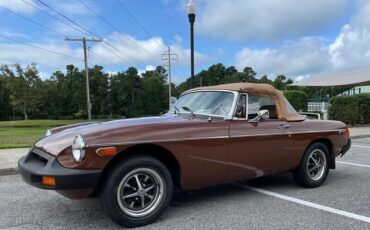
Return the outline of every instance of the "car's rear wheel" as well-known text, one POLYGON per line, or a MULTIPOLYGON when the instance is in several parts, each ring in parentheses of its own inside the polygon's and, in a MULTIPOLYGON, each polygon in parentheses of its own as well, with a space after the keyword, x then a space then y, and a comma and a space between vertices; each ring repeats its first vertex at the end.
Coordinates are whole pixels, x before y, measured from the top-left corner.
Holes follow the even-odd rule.
POLYGON ((314 187, 318 187, 322 185, 326 179, 329 171, 329 152, 326 146, 321 143, 317 142, 310 145, 306 150, 303 157, 302 161, 300 165, 297 169, 293 171, 293 175, 296 182, 304 187, 308 187, 312 188, 314 187))
POLYGON ((173 184, 171 175, 165 165, 157 159, 147 156, 131 157, 115 167, 107 177, 100 197, 102 205, 108 215, 117 223, 126 227, 136 227, 148 224, 154 222, 166 209, 171 199, 173 190, 173 184))

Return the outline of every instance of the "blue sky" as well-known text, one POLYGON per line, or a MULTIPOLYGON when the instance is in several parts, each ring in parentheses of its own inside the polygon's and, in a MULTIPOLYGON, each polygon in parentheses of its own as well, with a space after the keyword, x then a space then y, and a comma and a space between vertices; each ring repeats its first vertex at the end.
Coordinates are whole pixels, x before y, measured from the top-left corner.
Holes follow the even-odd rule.
MULTIPOLYGON (((220 62, 228 66, 233 65, 242 70, 246 65, 254 68, 260 76, 267 74, 272 79, 279 73, 298 80, 320 73, 347 71, 368 68, 370 61, 370 2, 365 0, 309 0, 305 1, 285 0, 272 1, 268 0, 194 0, 197 8, 197 16, 195 24, 196 72, 206 68, 213 64, 220 62)), ((189 76, 189 27, 186 10, 187 0, 109 0, 105 1, 81 0, 67 0, 63 1, 49 0, 0 0, 0 36, 23 42, 71 56, 77 59, 48 53, 4 38, 0 38, 0 62, 5 64, 18 63, 25 65, 32 62, 38 63, 42 77, 47 78, 51 72, 64 69, 66 64, 73 64, 82 68, 84 63, 80 60, 83 56, 81 45, 77 43, 64 41, 64 35, 73 38, 88 36, 74 27, 72 23, 45 6, 42 2, 81 25, 89 31, 103 38, 104 43, 89 43, 90 51, 89 57, 90 65, 95 64, 103 65, 106 71, 115 72, 124 70, 129 66, 134 66, 141 71, 162 64, 161 55, 169 45, 178 56, 179 60, 173 64, 173 74, 175 83, 179 83, 189 76), (85 5, 103 17, 103 20, 95 15, 85 5), (21 16, 28 18, 41 25, 34 24, 21 16), (38 10, 28 4, 38 6, 38 10), (20 15, 12 14, 9 10, 15 12, 20 15)))

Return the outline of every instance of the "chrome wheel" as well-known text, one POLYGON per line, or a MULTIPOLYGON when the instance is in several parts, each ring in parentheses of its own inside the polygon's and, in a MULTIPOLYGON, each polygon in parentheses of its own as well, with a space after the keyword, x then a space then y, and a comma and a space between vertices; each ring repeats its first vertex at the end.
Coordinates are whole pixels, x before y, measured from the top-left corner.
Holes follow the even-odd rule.
POLYGON ((309 176, 312 180, 318 180, 322 178, 326 169, 326 157, 324 152, 320 149, 315 149, 309 154, 306 167, 307 172, 309 176))
POLYGON ((163 199, 163 194, 165 194, 165 185, 162 178, 156 171, 149 168, 139 168, 129 172, 121 181, 118 187, 117 194, 117 200, 120 207, 123 212, 128 215, 132 217, 141 217, 146 216, 153 212, 159 205, 163 199))

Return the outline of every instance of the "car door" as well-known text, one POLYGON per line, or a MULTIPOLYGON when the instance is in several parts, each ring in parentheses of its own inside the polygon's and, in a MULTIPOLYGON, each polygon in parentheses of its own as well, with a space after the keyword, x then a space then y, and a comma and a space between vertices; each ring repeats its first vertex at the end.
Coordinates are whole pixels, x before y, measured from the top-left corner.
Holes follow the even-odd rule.
POLYGON ((228 156, 229 170, 228 176, 230 180, 235 180, 252 178, 271 174, 279 170, 285 158, 286 151, 290 151, 290 139, 291 135, 289 122, 283 120, 279 120, 276 108, 276 104, 273 99, 263 96, 253 96, 244 94, 240 96, 235 117, 231 120, 229 133, 230 139, 229 154, 228 156), (257 116, 257 112, 265 109, 269 111, 269 119, 263 119, 252 122, 252 119, 257 116), (241 104, 246 103, 245 108, 246 112, 240 112, 241 104))

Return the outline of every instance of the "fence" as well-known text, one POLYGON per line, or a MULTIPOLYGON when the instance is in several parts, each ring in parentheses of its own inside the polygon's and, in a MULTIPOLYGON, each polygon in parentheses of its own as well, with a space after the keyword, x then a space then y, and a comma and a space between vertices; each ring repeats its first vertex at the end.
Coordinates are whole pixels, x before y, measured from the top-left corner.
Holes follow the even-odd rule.
POLYGON ((324 119, 327 119, 328 111, 330 104, 331 103, 325 102, 308 102, 308 112, 314 112, 319 111, 323 112, 324 116, 324 119))

